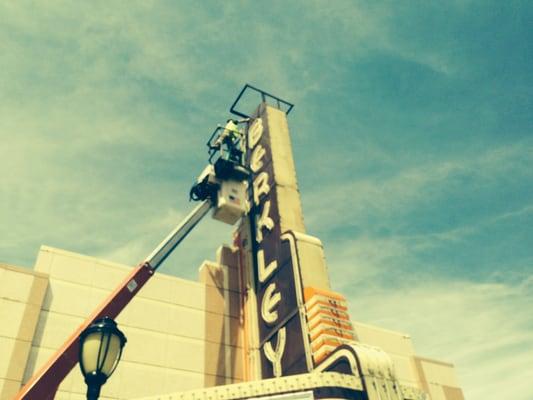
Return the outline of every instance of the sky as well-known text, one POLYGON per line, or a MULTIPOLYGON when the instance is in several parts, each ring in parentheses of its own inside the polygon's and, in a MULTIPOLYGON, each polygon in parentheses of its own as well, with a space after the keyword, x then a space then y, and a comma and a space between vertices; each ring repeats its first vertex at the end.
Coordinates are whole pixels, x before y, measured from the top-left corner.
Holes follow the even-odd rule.
MULTIPOLYGON (((0 3, 0 249, 0 262, 31 268, 42 244, 131 265, 138 264, 189 211, 188 190, 207 162, 205 143, 216 125, 227 120, 229 107, 244 83, 252 84, 296 104, 289 121, 307 232, 322 239, 333 287, 348 297, 352 319, 411 334, 418 354, 454 363, 467 400, 533 399, 533 138, 532 134, 533 54, 533 4, 526 1, 308 1, 281 2, 137 1, 119 2, 5 1, 0 3)), ((205 219, 162 268, 163 272, 194 280, 202 259, 212 258, 220 242, 231 243, 231 228, 205 219)))

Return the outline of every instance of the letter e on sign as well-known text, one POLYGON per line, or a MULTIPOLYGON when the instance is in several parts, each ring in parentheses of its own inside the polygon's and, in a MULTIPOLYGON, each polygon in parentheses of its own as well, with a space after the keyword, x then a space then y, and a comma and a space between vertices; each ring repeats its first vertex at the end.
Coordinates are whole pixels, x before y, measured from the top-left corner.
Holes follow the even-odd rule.
POLYGON ((261 314, 263 321, 269 325, 273 325, 277 321, 278 317, 278 311, 274 310, 282 299, 280 292, 276 292, 276 283, 272 281, 267 288, 263 296, 261 307, 261 314))
POLYGON ((258 145, 252 152, 250 162, 250 166, 251 170, 255 173, 263 166, 262 158, 266 153, 266 151, 264 147, 260 145, 258 145))
POLYGON ((253 191, 254 201, 255 205, 259 205, 261 195, 267 195, 270 191, 270 186, 268 182, 269 176, 266 172, 261 172, 255 179, 253 182, 253 191))

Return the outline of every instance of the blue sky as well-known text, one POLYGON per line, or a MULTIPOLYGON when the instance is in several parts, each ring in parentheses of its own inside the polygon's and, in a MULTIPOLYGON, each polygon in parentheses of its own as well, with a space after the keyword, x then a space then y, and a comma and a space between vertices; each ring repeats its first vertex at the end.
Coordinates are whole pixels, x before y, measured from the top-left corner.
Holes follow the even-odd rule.
MULTIPOLYGON (((297 104, 289 119, 307 230, 322 239, 334 287, 349 297, 353 319, 411 333, 418 353, 455 362, 467 399, 531 399, 533 372, 533 239, 532 35, 533 6, 527 1, 366 2, 340 1, 277 2, 125 2, 121 3, 9 2, 0 3, 0 150, 3 172, 0 176, 0 261, 31 268, 41 243, 127 264, 136 264, 191 208, 187 198, 189 187, 206 162, 204 143, 216 124, 225 121, 229 106, 244 83, 251 83, 297 104)), ((230 242, 231 229, 205 220, 163 268, 164 272, 192 279, 202 259, 211 258, 219 242, 230 242)))

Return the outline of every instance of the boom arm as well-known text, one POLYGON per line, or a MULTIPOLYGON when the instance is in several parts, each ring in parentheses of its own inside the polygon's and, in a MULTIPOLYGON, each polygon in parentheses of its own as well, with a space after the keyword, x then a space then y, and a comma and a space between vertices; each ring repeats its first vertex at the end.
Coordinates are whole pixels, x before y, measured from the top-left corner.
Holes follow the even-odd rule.
POLYGON ((178 227, 168 235, 150 255, 146 258, 144 262, 149 264, 152 268, 154 270, 158 269, 161 264, 171 253, 175 248, 187 235, 207 213, 212 206, 211 201, 206 199, 199 204, 182 222, 178 227))
POLYGON ((54 355, 48 361, 26 384, 14 398, 18 400, 52 400, 59 385, 66 376, 78 362, 79 346, 79 335, 96 320, 105 316, 112 318, 116 318, 150 278, 161 264, 207 213, 212 206, 211 200, 206 199, 195 208, 159 245, 143 262, 133 269, 120 285, 97 308, 77 329, 54 355))

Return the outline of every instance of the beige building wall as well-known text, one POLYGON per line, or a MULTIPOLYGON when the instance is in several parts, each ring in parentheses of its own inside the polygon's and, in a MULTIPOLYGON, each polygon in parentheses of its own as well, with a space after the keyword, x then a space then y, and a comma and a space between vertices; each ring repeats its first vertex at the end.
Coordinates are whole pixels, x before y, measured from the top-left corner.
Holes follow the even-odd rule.
POLYGON ((418 374, 420 378, 421 388, 425 391, 430 394, 432 400, 463 400, 464 398, 463 394, 458 382, 453 364, 417 356, 414 359, 418 374))
MULTIPOLYGON (((102 399, 123 399, 198 388, 215 384, 238 382, 242 377, 242 365, 241 352, 237 351, 239 335, 234 334, 239 325, 238 312, 238 287, 226 291, 215 275, 206 272, 226 271, 230 267, 220 266, 215 263, 205 263, 201 269, 205 283, 189 281, 157 273, 142 289, 117 319, 120 328, 128 339, 120 364, 112 377, 102 388, 102 399)), ((43 302, 23 379, 27 381, 109 293, 124 279, 130 268, 125 266, 49 247, 42 246, 35 267, 36 272, 49 275, 49 285, 43 302)), ((77 366, 60 385, 56 399, 84 399, 86 388, 80 371, 77 366)))
POLYGON ((353 322, 356 337, 359 342, 382 348, 391 357, 399 380, 402 385, 414 387, 421 389, 430 395, 431 400, 463 400, 464 396, 458 382, 455 369, 453 364, 416 356, 410 335, 357 322, 353 322))
POLYGON ((48 280, 46 276, 24 268, 20 268, 0 263, 0 400, 11 399, 18 391, 23 378, 24 370, 30 351, 32 340, 44 297, 47 288, 48 280))
MULTIPOLYGON (((128 339, 119 368, 102 390, 102 399, 123 399, 162 395, 194 389, 240 382, 246 380, 243 346, 244 337, 240 313, 241 305, 241 279, 238 272, 238 255, 230 247, 221 247, 217 253, 217 262, 204 262, 199 271, 200 282, 189 281, 157 273, 116 320, 128 339)), ((0 400, 11 399, 19 389, 112 290, 124 279, 130 268, 125 266, 49 247, 43 246, 40 250, 34 271, 0 264, 0 400)), ((410 337, 405 334, 361 323, 353 322, 357 341, 382 348, 390 355, 402 386, 418 387, 430 394, 432 400, 462 400, 463 396, 452 364, 416 356, 410 337)), ((80 371, 77 366, 67 377, 59 388, 56 399, 84 399, 86 387, 80 371)))

